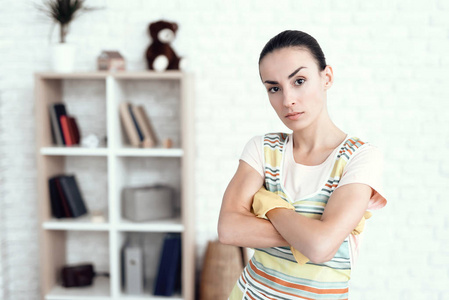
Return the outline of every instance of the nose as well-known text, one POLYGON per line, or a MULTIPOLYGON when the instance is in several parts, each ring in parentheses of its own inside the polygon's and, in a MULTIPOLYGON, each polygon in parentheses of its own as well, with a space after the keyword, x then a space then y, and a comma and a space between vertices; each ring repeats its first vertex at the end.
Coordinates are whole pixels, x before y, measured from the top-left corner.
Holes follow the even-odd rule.
POLYGON ((283 101, 283 105, 288 108, 289 108, 295 105, 297 101, 293 92, 288 89, 284 89, 283 97, 284 95, 283 101))

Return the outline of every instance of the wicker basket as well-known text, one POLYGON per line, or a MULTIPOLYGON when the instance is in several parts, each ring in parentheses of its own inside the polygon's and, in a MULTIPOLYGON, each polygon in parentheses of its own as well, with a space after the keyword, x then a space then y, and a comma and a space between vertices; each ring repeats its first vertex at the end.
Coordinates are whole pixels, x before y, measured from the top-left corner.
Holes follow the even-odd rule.
POLYGON ((242 256, 241 248, 235 246, 225 245, 217 241, 212 241, 208 243, 202 271, 200 289, 200 300, 224 300, 228 299, 230 293, 243 269, 242 256))

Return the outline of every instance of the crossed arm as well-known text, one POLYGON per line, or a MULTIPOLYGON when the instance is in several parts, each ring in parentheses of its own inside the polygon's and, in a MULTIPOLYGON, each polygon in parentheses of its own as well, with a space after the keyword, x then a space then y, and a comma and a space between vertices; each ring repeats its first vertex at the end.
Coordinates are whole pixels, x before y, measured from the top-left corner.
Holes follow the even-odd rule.
POLYGON ((218 233, 220 242, 238 246, 257 248, 284 246, 292 246, 306 256, 313 262, 318 263, 327 261, 333 257, 343 241, 358 224, 367 208, 369 200, 373 192, 372 188, 364 184, 350 184, 340 187, 334 191, 327 204, 321 219, 317 220, 305 217, 291 210, 283 209, 274 209, 266 213, 269 221, 255 217, 251 210, 253 196, 263 184, 263 177, 244 161, 240 161, 237 171, 226 189, 223 199, 218 225, 218 233))

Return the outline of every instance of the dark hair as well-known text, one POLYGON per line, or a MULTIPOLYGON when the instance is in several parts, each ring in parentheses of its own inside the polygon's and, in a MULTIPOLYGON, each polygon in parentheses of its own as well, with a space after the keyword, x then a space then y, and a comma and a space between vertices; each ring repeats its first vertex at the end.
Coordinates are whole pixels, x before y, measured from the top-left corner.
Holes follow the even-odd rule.
POLYGON ((264 57, 268 54, 278 49, 290 47, 299 47, 307 49, 312 55, 316 60, 320 70, 324 70, 326 66, 325 56, 320 46, 315 38, 304 32, 296 30, 286 30, 276 35, 270 39, 264 47, 260 55, 259 60, 259 64, 264 57))

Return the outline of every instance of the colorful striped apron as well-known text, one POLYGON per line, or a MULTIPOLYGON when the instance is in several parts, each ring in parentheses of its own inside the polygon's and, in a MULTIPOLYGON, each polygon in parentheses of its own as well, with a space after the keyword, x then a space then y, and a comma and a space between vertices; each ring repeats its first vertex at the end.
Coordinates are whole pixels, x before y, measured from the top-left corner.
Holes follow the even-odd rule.
MULTIPOLYGON (((289 247, 256 248, 253 256, 245 268, 233 289, 229 298, 230 300, 251 299, 263 300, 268 299, 348 299, 348 287, 351 270, 350 243, 349 235, 344 241, 335 255, 331 260, 320 264, 316 264, 309 261, 304 265, 298 265, 289 247)), ((329 198, 337 186, 347 163, 353 154, 365 144, 357 138, 349 138, 344 143, 336 157, 329 179, 319 191, 308 198, 299 200, 293 203, 297 213, 310 218, 320 219, 329 198)), ((284 148, 288 133, 271 133, 265 135, 263 145, 265 164, 265 188, 270 191, 276 193, 286 201, 289 201, 281 182, 284 148)))

